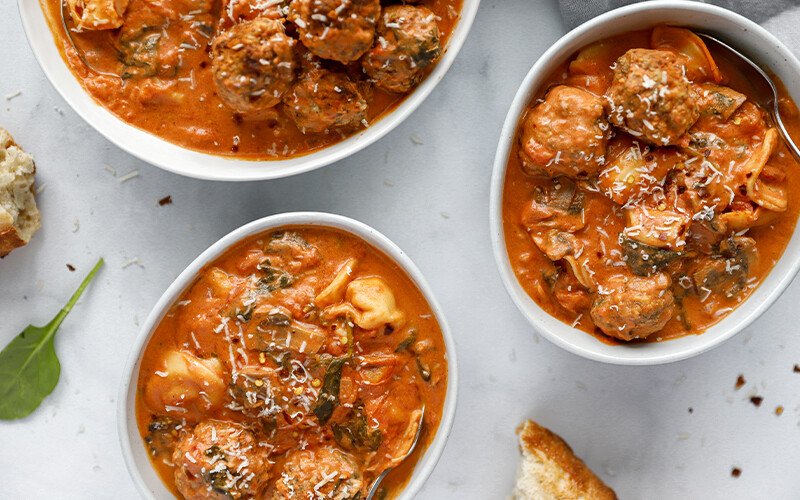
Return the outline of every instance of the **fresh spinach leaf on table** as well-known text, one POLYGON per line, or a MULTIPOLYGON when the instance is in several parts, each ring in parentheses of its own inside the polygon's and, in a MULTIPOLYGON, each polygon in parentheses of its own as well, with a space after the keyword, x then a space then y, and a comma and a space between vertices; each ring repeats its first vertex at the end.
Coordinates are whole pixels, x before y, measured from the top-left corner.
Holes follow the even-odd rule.
POLYGON ((54 349, 54 336, 63 321, 74 306, 103 263, 102 257, 87 276, 68 302, 49 324, 42 327, 28 326, 0 352, 0 419, 7 420, 22 418, 32 413, 55 388, 60 377, 60 364, 54 349))

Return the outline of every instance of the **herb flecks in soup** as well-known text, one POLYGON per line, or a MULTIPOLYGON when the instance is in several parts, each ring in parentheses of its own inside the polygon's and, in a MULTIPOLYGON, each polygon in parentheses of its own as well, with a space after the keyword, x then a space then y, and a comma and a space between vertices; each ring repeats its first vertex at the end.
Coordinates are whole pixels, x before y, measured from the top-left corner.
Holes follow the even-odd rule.
MULTIPOLYGON (((729 314, 757 287, 784 251, 798 218, 798 166, 783 144, 767 111, 752 101, 750 85, 732 62, 711 54, 699 37, 686 28, 659 27, 599 41, 584 48, 553 73, 521 118, 506 176, 503 201, 503 224, 508 254, 519 283, 540 306, 561 320, 607 341, 657 341, 702 332, 729 314)), ((784 92, 780 102, 792 134, 800 132, 797 108, 784 92)))
POLYGON ((144 351, 138 380, 137 415, 140 432, 157 471, 172 491, 187 498, 364 498, 372 481, 411 447, 424 405, 423 433, 413 454, 394 471, 385 482, 385 492, 391 496, 400 491, 439 426, 447 385, 447 363, 441 330, 425 298, 406 274, 390 259, 355 236, 331 228, 289 227, 242 241, 206 267, 161 321, 144 351))
POLYGON ((463 0, 427 0, 400 4, 394 1, 356 0, 41 0, 57 42, 67 63, 88 92, 100 103, 128 123, 181 146, 208 153, 254 159, 281 159, 307 154, 338 142, 364 129, 396 107, 425 78, 438 61, 458 20, 463 0), (66 2, 62 24, 62 1, 66 2))

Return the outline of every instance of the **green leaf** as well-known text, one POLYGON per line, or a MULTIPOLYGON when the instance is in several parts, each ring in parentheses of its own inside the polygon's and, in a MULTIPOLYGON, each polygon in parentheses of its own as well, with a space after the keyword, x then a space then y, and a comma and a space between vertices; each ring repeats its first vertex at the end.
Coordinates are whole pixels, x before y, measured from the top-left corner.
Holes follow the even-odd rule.
POLYGON ((28 326, 0 352, 0 419, 7 420, 22 418, 32 413, 55 388, 60 375, 60 364, 54 349, 54 335, 85 289, 103 264, 102 257, 87 276, 65 306, 45 327, 28 326))
POLYGON ((328 366, 324 379, 317 403, 313 411, 322 425, 325 425, 330 418, 336 405, 338 405, 341 376, 341 372, 344 365, 348 360, 349 356, 342 357, 333 359, 328 366))

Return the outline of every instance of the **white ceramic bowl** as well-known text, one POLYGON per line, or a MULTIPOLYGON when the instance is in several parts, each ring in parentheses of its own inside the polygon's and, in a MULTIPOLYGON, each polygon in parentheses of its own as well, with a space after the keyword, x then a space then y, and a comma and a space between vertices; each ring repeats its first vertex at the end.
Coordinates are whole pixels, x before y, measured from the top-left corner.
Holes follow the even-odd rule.
POLYGON ((444 339, 448 364, 448 384, 441 422, 433 440, 418 462, 411 478, 399 498, 405 500, 410 500, 422 486, 433 470, 442 453, 453 423, 456 405, 458 381, 458 368, 454 341, 442 311, 423 275, 407 255, 389 239, 371 227, 349 218, 333 214, 309 212, 295 212, 274 215, 257 220, 241 227, 228 234, 212 245, 198 257, 181 273, 160 298, 147 318, 133 346, 124 370, 118 400, 117 414, 119 438, 126 465, 137 488, 143 497, 153 499, 172 499, 172 495, 166 488, 152 466, 137 427, 135 412, 135 398, 141 355, 157 326, 170 307, 195 279, 203 267, 221 255, 233 245, 253 235, 288 225, 305 225, 337 228, 361 238, 390 257, 410 278, 422 293, 439 323, 444 339))
POLYGON ((503 187, 509 153, 515 138, 519 118, 531 99, 551 72, 580 48, 594 41, 627 32, 663 24, 679 25, 715 34, 768 68, 783 81, 795 101, 800 103, 800 61, 776 38, 758 25, 731 11, 694 1, 649 1, 617 9, 595 18, 571 31, 546 51, 527 74, 511 106, 502 131, 493 171, 490 210, 492 241, 497 264, 506 288, 516 305, 538 332, 557 345, 576 354, 602 362, 631 365, 660 364, 684 359, 708 350, 730 338, 747 326, 768 308, 791 282, 800 267, 800 238, 796 229, 783 256, 763 282, 748 299, 727 317, 700 335, 691 335, 666 342, 615 346, 605 344, 585 332, 575 329, 553 317, 538 306, 519 284, 508 259, 502 225, 502 205, 503 187))
POLYGON ((27 39, 47 78, 70 106, 90 125, 109 140, 127 152, 149 163, 169 171, 194 178, 227 181, 248 181, 281 178, 313 170, 350 156, 381 138, 405 120, 425 99, 442 79, 453 62, 465 40, 481 0, 464 0, 460 19, 457 23, 443 55, 428 77, 392 111, 363 130, 345 140, 313 153, 291 159, 270 161, 254 161, 230 158, 193 151, 169 142, 126 123, 96 102, 82 87, 60 55, 38 0, 18 0, 18 5, 27 39))

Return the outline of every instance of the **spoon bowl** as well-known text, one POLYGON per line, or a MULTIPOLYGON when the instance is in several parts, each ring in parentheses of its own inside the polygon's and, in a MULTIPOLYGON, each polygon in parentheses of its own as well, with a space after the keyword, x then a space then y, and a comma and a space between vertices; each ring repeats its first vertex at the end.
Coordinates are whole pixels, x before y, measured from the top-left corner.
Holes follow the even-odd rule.
POLYGON ((409 447, 404 454, 398 456, 393 459, 388 467, 375 479, 370 487, 366 500, 373 500, 379 489, 379 486, 388 474, 390 472, 406 459, 415 449, 422 433, 424 425, 424 419, 425 407, 424 404, 418 412, 418 416, 416 420, 416 428, 414 432, 414 436, 409 447))
POLYGON ((800 150, 788 132, 782 120, 780 111, 778 89, 771 77, 760 66, 740 52, 724 42, 706 33, 698 32, 698 34, 708 46, 725 55, 731 60, 739 62, 739 68, 747 77, 753 88, 753 100, 769 112, 790 152, 795 159, 800 161, 800 150))

